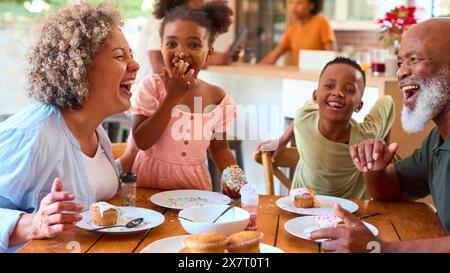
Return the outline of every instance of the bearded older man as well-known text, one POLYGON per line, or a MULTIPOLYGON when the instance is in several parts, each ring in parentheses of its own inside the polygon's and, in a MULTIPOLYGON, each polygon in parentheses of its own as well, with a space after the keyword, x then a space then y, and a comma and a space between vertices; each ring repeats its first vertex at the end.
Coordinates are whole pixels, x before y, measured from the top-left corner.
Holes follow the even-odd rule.
MULTIPOLYGON (((375 200, 394 201, 411 201, 431 194, 435 203, 440 219, 448 234, 450 230, 450 72, 450 36, 444 33, 450 33, 450 18, 428 20, 414 26, 403 36, 398 61, 399 69, 397 75, 400 86, 404 94, 404 107, 402 111, 402 124, 406 132, 417 132, 423 130, 428 120, 433 120, 436 126, 424 141, 421 148, 417 149, 412 155, 394 164, 390 164, 398 146, 395 142, 388 146, 381 140, 369 140, 352 147, 350 151, 355 164, 364 174, 365 184, 368 192, 375 200)), ((332 239, 322 243, 322 250, 332 252, 366 252, 368 242, 377 240, 363 224, 354 216, 336 205, 335 212, 345 222, 345 227, 330 229, 322 229, 310 234, 313 240, 326 238, 332 239)), ((450 252, 450 235, 445 237, 410 241, 392 242, 380 242, 382 252, 450 252)))

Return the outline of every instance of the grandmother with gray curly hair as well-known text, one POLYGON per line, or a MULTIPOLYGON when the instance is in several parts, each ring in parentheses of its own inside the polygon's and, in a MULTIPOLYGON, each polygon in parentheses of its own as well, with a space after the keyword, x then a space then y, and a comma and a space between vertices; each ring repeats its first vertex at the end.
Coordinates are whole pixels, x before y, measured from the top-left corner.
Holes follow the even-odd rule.
POLYGON ((92 5, 87 3, 67 7, 44 21, 40 36, 30 56, 29 85, 28 93, 37 103, 14 115, 0 125, 0 252, 11 251, 11 247, 19 245, 30 239, 50 238, 70 229, 82 218, 80 212, 96 201, 109 199, 117 193, 120 163, 113 160, 110 142, 106 133, 101 126, 101 122, 108 116, 125 111, 130 107, 130 90, 140 66, 134 60, 129 46, 121 30, 122 23, 120 14, 116 6, 109 4, 92 5))

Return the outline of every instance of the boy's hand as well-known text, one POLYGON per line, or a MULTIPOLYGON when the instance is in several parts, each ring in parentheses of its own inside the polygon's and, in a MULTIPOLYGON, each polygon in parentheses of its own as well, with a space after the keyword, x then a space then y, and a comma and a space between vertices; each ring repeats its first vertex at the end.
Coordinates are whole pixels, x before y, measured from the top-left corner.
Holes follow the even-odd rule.
POLYGON ((370 139, 361 143, 350 146, 350 152, 353 162, 358 169, 362 172, 380 171, 385 169, 389 165, 393 158, 395 154, 398 147, 398 143, 393 143, 388 146, 383 140, 375 139, 370 139))
POLYGON ((274 140, 270 140, 259 143, 256 149, 255 154, 257 154, 261 152, 262 151, 273 151, 272 157, 272 161, 274 161, 276 157, 281 150, 286 147, 287 143, 284 142, 280 139, 276 139, 274 140))
POLYGON ((195 86, 197 82, 194 77, 195 71, 194 69, 187 70, 189 63, 182 60, 179 60, 175 65, 171 72, 165 66, 164 71, 164 84, 167 91, 168 95, 175 98, 179 100, 186 94, 188 90, 195 86))

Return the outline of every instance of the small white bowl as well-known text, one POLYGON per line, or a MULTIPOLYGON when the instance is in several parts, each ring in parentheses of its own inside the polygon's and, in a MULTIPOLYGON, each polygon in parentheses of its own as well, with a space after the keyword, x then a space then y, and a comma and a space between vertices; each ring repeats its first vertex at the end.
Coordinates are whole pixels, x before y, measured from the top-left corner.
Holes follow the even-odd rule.
POLYGON ((195 206, 184 209, 179 212, 179 216, 193 220, 193 222, 179 218, 182 226, 188 233, 193 234, 208 232, 217 232, 225 235, 229 235, 241 231, 245 229, 250 219, 250 213, 240 207, 234 207, 223 215, 214 223, 211 222, 224 211, 229 206, 221 204, 213 204, 211 205, 195 206))

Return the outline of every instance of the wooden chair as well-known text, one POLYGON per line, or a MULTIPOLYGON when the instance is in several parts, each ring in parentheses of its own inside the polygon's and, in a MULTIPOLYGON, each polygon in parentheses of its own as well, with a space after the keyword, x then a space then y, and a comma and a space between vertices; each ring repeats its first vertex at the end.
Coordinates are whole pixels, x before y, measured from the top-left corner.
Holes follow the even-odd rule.
POLYGON ((125 143, 112 143, 112 148, 113 158, 116 159, 120 157, 125 151, 127 146, 127 143, 123 142, 125 143))
POLYGON ((280 151, 276 158, 275 157, 275 162, 272 162, 272 152, 263 151, 259 153, 254 156, 255 161, 263 165, 264 171, 266 190, 266 194, 270 195, 274 195, 274 175, 278 178, 283 185, 290 189, 292 182, 282 171, 277 168, 282 167, 286 167, 290 168, 295 169, 300 158, 298 152, 296 148, 287 147, 280 151))

